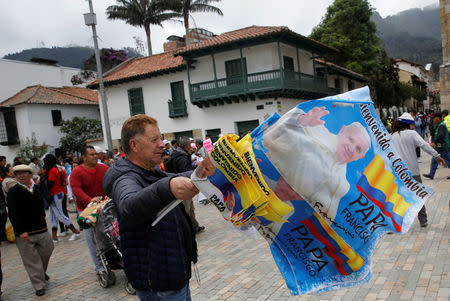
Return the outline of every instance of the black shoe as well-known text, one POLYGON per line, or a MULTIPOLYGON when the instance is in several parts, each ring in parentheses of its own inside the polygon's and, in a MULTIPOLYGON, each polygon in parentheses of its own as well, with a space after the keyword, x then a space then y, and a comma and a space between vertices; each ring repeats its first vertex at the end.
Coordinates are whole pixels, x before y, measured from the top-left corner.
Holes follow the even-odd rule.
POLYGON ((427 227, 428 225, 426 221, 425 223, 421 223, 420 226, 423 227, 427 227))
POLYGON ((448 175, 447 180, 450 180, 450 176, 449 177, 448 175))
POLYGON ((199 226, 196 230, 195 232, 196 234, 204 231, 205 230, 205 226, 199 226))
POLYGON ((433 180, 434 177, 429 174, 423 174, 423 176, 432 180, 433 180))
POLYGON ((39 289, 41 290, 37 290, 36 293, 37 296, 41 296, 45 295, 45 289, 39 289))
POLYGON ((48 281, 50 280, 50 278, 46 273, 45 275, 45 280, 48 281))

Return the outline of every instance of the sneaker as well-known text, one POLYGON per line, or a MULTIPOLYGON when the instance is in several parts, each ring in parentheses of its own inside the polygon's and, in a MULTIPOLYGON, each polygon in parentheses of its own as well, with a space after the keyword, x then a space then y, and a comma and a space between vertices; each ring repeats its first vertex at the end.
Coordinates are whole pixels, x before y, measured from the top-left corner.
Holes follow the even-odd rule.
POLYGON ((432 180, 433 180, 434 177, 429 174, 423 174, 423 176, 432 180))
POLYGON ((56 235, 59 237, 64 237, 68 234, 66 233, 68 232, 64 231, 59 233, 56 235))
POLYGON ((45 280, 48 281, 50 280, 50 278, 46 273, 45 275, 45 280))
POLYGON ((45 295, 45 289, 38 289, 40 290, 36 290, 36 292, 35 292, 37 296, 41 296, 45 295))
POLYGON ((53 239, 53 243, 58 243, 58 240, 57 239, 53 239))
POLYGON ((421 222, 420 227, 424 227, 423 228, 428 226, 427 222, 423 223, 422 224, 421 222))
POLYGON ((69 239, 69 241, 73 241, 79 239, 80 235, 79 233, 73 233, 69 239))

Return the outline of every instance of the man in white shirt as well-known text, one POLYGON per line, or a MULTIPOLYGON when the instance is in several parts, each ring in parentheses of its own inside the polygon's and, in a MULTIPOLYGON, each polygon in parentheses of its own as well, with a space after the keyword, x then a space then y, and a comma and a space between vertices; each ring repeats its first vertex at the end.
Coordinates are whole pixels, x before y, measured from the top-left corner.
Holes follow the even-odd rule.
POLYGON ((346 164, 364 157, 371 144, 369 135, 363 126, 358 121, 342 127, 339 133, 335 135, 329 132, 321 118, 330 113, 323 107, 316 107, 306 113, 300 109, 295 108, 283 116, 280 120, 265 131, 263 138, 263 145, 267 150, 266 155, 284 179, 279 180, 275 191, 282 190, 280 186, 289 186, 313 206, 320 203, 321 210, 332 222, 336 215, 340 200, 348 191, 350 186, 346 178, 346 164))

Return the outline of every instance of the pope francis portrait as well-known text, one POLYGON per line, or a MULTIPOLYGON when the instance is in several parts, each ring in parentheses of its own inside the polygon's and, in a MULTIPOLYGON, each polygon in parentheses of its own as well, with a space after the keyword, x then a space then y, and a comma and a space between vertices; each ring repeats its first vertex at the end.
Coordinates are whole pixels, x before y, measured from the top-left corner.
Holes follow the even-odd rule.
POLYGON ((266 150, 266 155, 281 175, 273 191, 283 200, 289 200, 284 195, 299 195, 307 201, 320 212, 322 216, 330 221, 335 220, 340 200, 348 191, 350 187, 346 177, 347 163, 363 158, 370 147, 370 138, 366 130, 360 123, 356 122, 343 126, 337 135, 333 134, 325 127, 325 123, 321 118, 330 113, 323 107, 316 107, 307 112, 297 108, 295 108, 283 116, 280 120, 265 131, 263 138, 263 145, 266 150))

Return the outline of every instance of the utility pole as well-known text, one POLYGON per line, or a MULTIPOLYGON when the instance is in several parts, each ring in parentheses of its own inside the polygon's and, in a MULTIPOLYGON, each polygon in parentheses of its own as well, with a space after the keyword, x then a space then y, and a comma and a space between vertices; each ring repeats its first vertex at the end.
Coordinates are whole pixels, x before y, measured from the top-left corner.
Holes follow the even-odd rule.
POLYGON ((96 25, 97 22, 95 12, 94 14, 93 9, 92 0, 86 0, 89 2, 89 6, 90 12, 82 15, 84 15, 85 24, 92 27, 94 46, 98 77, 100 97, 100 104, 102 109, 102 113, 104 122, 107 146, 108 150, 112 150, 112 142, 108 111, 106 101, 106 97, 104 89, 103 77, 99 51, 97 38, 96 25))

